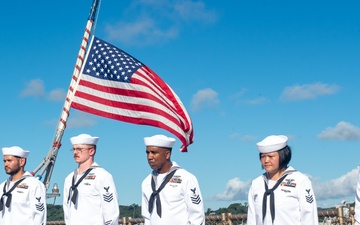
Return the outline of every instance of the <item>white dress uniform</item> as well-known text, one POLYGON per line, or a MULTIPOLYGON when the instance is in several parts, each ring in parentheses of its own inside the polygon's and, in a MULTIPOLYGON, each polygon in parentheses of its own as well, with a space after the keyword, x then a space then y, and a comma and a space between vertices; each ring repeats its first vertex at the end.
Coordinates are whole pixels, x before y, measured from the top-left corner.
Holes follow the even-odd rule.
POLYGON ((288 167, 284 173, 288 175, 285 178, 281 183, 274 191, 275 218, 273 224, 272 221, 270 207, 270 199, 268 195, 267 198, 266 215, 263 222, 262 208, 263 198, 265 191, 265 186, 264 181, 267 182, 270 190, 276 181, 271 184, 266 175, 266 173, 252 181, 248 196, 248 204, 247 225, 314 225, 318 225, 318 218, 317 205, 311 182, 308 177, 291 167, 288 167))
MULTIPOLYGON (((11 203, 9 208, 5 206, 7 200, 7 196, 3 196, 3 209, 1 212, 0 225, 46 225, 47 218, 46 197, 46 190, 44 185, 42 182, 27 171, 26 171, 22 178, 26 178, 16 186, 11 193, 12 197, 11 199, 11 203)), ((5 191, 9 191, 17 181, 12 182, 8 179, 0 185, 0 193, 3 193, 4 187, 5 185, 5 191)))
MULTIPOLYGON (((77 187, 78 193, 76 204, 71 201, 73 191, 69 191, 72 185, 72 181, 75 171, 74 171, 66 177, 64 185, 63 207, 64 213, 64 218, 66 225, 118 225, 119 215, 119 208, 117 192, 113 178, 111 174, 94 162, 91 167, 92 169, 79 184, 77 187)), ((85 172, 76 176, 75 184, 85 172)))
POLYGON ((360 225, 360 167, 358 167, 359 172, 358 173, 358 177, 356 190, 355 203, 355 216, 354 214, 355 220, 355 225, 360 225))
MULTIPOLYGON (((157 213, 156 202, 154 200, 154 207, 151 215, 148 210, 149 199, 153 191, 151 185, 152 173, 145 178, 142 183, 142 215, 145 221, 145 225, 205 225, 205 215, 201 192, 198 182, 195 176, 184 169, 181 168, 173 161, 173 167, 177 167, 175 174, 160 192, 159 194, 161 202, 161 219, 157 213)), ((167 174, 157 174, 156 190, 160 186, 167 174)))

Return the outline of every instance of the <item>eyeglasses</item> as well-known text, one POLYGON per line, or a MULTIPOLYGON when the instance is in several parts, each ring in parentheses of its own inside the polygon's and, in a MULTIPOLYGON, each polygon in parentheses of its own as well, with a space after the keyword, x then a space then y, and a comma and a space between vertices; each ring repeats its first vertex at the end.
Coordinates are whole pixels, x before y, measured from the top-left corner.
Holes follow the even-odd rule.
POLYGON ((76 152, 74 151, 82 153, 84 150, 89 150, 93 148, 94 147, 89 147, 91 148, 71 148, 70 151, 72 152, 76 152))

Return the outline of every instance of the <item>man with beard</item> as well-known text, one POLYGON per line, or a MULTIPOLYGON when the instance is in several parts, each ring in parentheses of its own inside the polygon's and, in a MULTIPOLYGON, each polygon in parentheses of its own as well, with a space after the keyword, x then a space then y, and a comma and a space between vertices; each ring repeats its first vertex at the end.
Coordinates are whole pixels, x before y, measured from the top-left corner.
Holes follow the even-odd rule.
POLYGON ((0 191, 2 191, 2 195, 0 201, 0 208, 1 212, 0 225, 45 225, 47 219, 46 196, 46 190, 44 184, 29 172, 24 170, 29 152, 17 146, 5 147, 1 149, 4 157, 4 165, 5 171, 10 177, 0 185, 0 191))
POLYGON ((87 134, 81 134, 70 139, 73 146, 70 150, 73 154, 75 162, 78 164, 78 167, 66 177, 64 185, 64 192, 63 203, 64 217, 66 225, 118 225, 119 213, 118 195, 112 175, 107 171, 98 165, 94 160, 95 155, 97 148, 98 137, 93 137, 87 134))

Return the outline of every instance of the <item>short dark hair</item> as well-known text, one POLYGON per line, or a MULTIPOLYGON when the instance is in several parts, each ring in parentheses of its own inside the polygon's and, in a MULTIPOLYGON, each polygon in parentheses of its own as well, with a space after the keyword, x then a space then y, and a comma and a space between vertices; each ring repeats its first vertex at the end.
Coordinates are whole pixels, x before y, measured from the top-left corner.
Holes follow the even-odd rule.
MULTIPOLYGON (((291 159, 291 155, 292 156, 290 145, 289 147, 288 145, 283 148, 277 151, 279 155, 279 170, 284 169, 282 168, 287 168, 288 165, 291 159)), ((259 157, 261 161, 261 157, 262 153, 259 153, 259 157)))
POLYGON ((287 168, 288 165, 291 159, 292 154, 291 149, 289 146, 285 146, 284 148, 278 151, 279 153, 279 169, 287 168))
POLYGON ((172 148, 168 147, 158 146, 154 146, 162 149, 163 149, 163 150, 172 152, 172 148))
POLYGON ((27 158, 26 157, 14 156, 15 157, 20 160, 22 158, 26 159, 25 160, 24 166, 23 166, 24 168, 27 162, 27 158))

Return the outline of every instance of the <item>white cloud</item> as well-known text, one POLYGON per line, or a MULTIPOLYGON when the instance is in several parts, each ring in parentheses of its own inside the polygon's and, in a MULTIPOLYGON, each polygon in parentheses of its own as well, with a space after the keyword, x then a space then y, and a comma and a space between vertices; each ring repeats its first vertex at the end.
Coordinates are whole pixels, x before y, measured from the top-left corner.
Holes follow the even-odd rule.
POLYGON ((245 94, 248 90, 246 88, 242 88, 242 89, 230 97, 232 99, 238 99, 245 95, 245 94))
POLYGON ((338 178, 320 183, 313 179, 312 180, 315 195, 317 200, 321 201, 322 200, 334 199, 339 198, 345 198, 350 196, 350 197, 354 198, 355 189, 356 187, 356 183, 358 179, 358 169, 356 168, 351 171, 345 174, 338 178))
POLYGON ((215 22, 218 18, 216 10, 208 8, 205 1, 179 0, 142 0, 136 2, 129 7, 133 8, 137 8, 137 10, 141 12, 141 15, 153 15, 166 17, 167 19, 175 22, 186 21, 206 23, 215 22))
POLYGON ((49 100, 54 101, 64 101, 66 96, 66 93, 64 89, 55 89, 51 91, 50 92, 48 98, 49 100))
POLYGON ((157 43, 161 43, 178 37, 180 31, 184 25, 195 26, 195 21, 197 24, 209 24, 217 21, 217 14, 216 10, 207 9, 205 2, 201 1, 194 1, 188 0, 184 1, 174 0, 161 0, 156 1, 152 0, 142 0, 133 2, 128 8, 124 10, 123 15, 130 14, 132 18, 137 17, 131 21, 122 20, 115 23, 106 25, 105 29, 108 35, 108 40, 116 40, 129 45, 143 46, 157 43), (136 16, 132 13, 136 11, 136 16))
POLYGON ((265 97, 258 97, 258 98, 246 101, 248 104, 254 105, 258 105, 264 103, 268 101, 265 97))
POLYGON ((242 89, 236 93, 230 96, 229 99, 235 103, 237 105, 241 104, 243 100, 242 99, 242 98, 247 91, 248 90, 244 88, 242 89))
POLYGON ((269 100, 262 96, 253 99, 247 100, 242 100, 243 97, 248 90, 244 88, 242 89, 233 95, 229 98, 233 101, 238 105, 241 103, 244 103, 252 105, 257 105, 262 104, 269 101, 269 100))
POLYGON ((329 127, 322 131, 318 136, 319 139, 328 140, 360 140, 360 128, 357 127, 347 122, 341 121, 334 127, 329 127))
POLYGON ((191 1, 176 1, 178 2, 174 4, 174 9, 180 16, 183 20, 193 21, 208 22, 213 22, 217 20, 217 14, 215 10, 210 10, 206 9, 206 5, 204 2, 200 1, 195 2, 191 1))
MULTIPOLYGON (((340 199, 344 199, 349 198, 353 199, 354 197, 355 190, 358 177, 358 168, 356 168, 351 171, 345 174, 338 178, 324 182, 320 182, 308 175, 312 183, 317 201, 322 201, 322 202, 340 198, 340 199)), ((225 188, 224 192, 220 194, 216 194, 214 198, 215 200, 228 201, 247 201, 249 187, 250 189, 251 182, 245 182, 236 177, 228 181, 225 188)))
POLYGON ((27 83, 25 88, 20 94, 21 97, 41 97, 45 96, 45 90, 43 81, 40 79, 34 79, 27 83))
POLYGON ((45 98, 51 101, 65 101, 66 94, 64 90, 65 89, 59 89, 61 88, 51 90, 48 94, 45 90, 45 85, 42 79, 34 79, 29 81, 26 85, 25 89, 20 92, 20 96, 23 97, 28 97, 45 98))
POLYGON ((244 182, 240 180, 241 179, 237 177, 228 181, 228 182, 226 185, 225 191, 221 194, 219 194, 215 195, 214 199, 219 200, 225 201, 238 200, 247 200, 248 191, 250 186, 250 182, 244 182))
POLYGON ((211 108, 216 106, 220 104, 220 102, 218 98, 218 93, 213 90, 209 88, 198 91, 192 98, 191 104, 191 108, 195 111, 198 111, 204 108, 211 108))
MULTIPOLYGON (((95 118, 96 116, 94 115, 79 111, 75 111, 70 114, 72 115, 68 117, 66 123, 66 128, 70 129, 71 128, 94 127, 92 126, 94 126, 98 123, 97 122, 95 118)), ((53 120, 49 120, 45 121, 45 124, 49 126, 55 127, 58 125, 59 121, 59 119, 51 119, 53 120)))
POLYGON ((162 28, 157 25, 153 19, 149 18, 141 18, 134 22, 129 23, 121 22, 115 25, 108 24, 105 28, 106 32, 108 33, 109 39, 119 41, 126 44, 131 45, 143 46, 153 44, 162 41, 176 38, 178 35, 178 28, 173 26, 173 27, 162 28))
POLYGON ((335 94, 338 91, 340 87, 336 85, 332 85, 320 83, 316 83, 314 84, 294 85, 295 86, 286 87, 283 92, 281 96, 281 99, 287 101, 296 101, 300 100, 313 99, 319 96, 335 94))
POLYGON ((67 128, 71 128, 88 127, 92 127, 96 125, 96 121, 93 117, 95 116, 86 113, 80 112, 79 112, 74 115, 72 114, 69 118, 67 122, 67 128))

